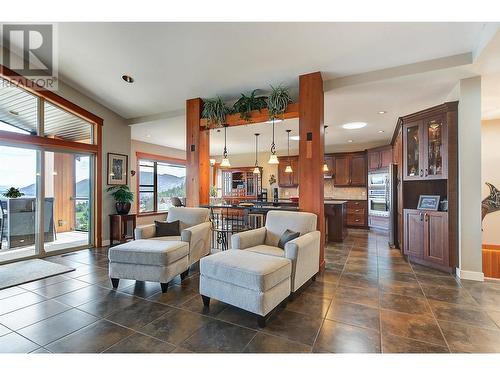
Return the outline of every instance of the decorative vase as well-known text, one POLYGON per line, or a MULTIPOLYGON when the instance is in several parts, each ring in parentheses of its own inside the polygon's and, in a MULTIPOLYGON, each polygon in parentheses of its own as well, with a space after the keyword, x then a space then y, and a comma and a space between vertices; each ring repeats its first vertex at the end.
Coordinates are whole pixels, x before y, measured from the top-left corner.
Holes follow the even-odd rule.
POLYGON ((128 214, 131 208, 131 203, 129 202, 116 202, 115 205, 117 213, 117 214, 124 215, 128 214))

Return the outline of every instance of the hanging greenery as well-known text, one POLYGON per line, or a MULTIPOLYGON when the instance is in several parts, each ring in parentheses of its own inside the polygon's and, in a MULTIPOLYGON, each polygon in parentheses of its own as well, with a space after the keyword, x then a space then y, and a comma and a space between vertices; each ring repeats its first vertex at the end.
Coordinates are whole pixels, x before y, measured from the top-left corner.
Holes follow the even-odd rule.
POLYGON ((219 96, 215 97, 217 98, 204 99, 204 104, 202 113, 202 117, 208 119, 207 126, 212 125, 216 125, 221 128, 226 121, 226 116, 230 111, 230 110, 219 96))
POLYGON ((249 96, 242 93, 240 98, 235 102, 232 108, 232 113, 240 113, 240 118, 246 121, 250 120, 251 110, 257 110, 261 111, 267 107, 267 96, 256 96, 257 88, 251 92, 249 96))
POLYGON ((288 88, 286 88, 280 85, 276 87, 271 86, 271 92, 268 98, 268 107, 270 119, 274 119, 284 114, 288 104, 292 102, 288 88))

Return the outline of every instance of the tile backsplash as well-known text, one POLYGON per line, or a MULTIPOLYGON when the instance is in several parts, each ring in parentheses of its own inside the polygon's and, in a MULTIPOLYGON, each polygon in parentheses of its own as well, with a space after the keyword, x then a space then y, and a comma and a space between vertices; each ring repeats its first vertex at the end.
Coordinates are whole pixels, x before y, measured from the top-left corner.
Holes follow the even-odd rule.
MULTIPOLYGON (((324 198, 344 199, 367 200, 367 192, 366 188, 362 187, 335 187, 332 179, 326 179, 324 186, 324 198)), ((287 199, 293 196, 298 196, 298 188, 279 188, 279 195, 281 199, 287 199)))

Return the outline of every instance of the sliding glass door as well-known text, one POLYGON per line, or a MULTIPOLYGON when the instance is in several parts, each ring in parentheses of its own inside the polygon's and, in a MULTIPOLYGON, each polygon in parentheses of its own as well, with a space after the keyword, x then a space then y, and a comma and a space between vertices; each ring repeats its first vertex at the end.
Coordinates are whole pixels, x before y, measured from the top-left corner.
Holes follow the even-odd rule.
POLYGON ((0 80, 0 263, 32 257, 41 257, 51 254, 89 247, 100 243, 100 232, 95 212, 99 212, 100 206, 95 186, 100 180, 100 150, 97 143, 100 139, 100 128, 103 120, 51 94, 50 99, 34 90, 28 90, 2 76, 0 80))

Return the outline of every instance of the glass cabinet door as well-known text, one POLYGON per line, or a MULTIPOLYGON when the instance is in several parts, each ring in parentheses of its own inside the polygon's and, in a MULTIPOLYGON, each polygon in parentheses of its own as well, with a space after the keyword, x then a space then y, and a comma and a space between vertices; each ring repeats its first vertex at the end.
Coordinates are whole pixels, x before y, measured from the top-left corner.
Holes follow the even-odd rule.
POLYGON ((443 122, 440 118, 427 120, 425 123, 426 145, 427 149, 426 156, 426 165, 424 174, 426 178, 446 178, 445 173, 445 166, 444 157, 446 153, 444 148, 445 144, 444 139, 444 127, 443 122))
POLYGON ((415 123, 415 125, 410 125, 405 128, 405 141, 406 145, 405 150, 406 153, 405 158, 405 176, 411 179, 416 179, 422 177, 423 173, 423 168, 421 164, 421 147, 422 141, 421 137, 420 124, 422 123, 415 123))

